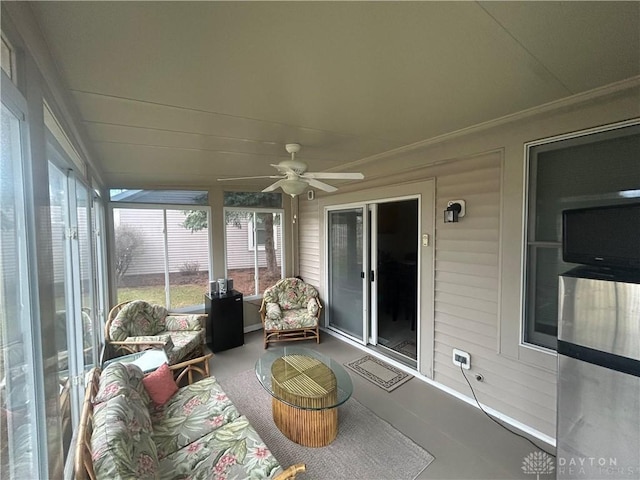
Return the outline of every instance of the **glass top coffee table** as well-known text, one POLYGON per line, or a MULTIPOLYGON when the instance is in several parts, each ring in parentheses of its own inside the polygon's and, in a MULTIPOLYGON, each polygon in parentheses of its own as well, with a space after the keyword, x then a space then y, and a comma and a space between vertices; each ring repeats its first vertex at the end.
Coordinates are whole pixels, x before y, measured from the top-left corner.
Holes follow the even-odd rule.
POLYGON ((311 447, 319 447, 328 445, 334 440, 338 432, 337 408, 349 399, 353 390, 351 378, 342 365, 314 350, 300 347, 285 347, 270 350, 257 361, 255 369, 258 380, 272 397, 272 406, 274 423, 286 437, 299 444, 311 447))

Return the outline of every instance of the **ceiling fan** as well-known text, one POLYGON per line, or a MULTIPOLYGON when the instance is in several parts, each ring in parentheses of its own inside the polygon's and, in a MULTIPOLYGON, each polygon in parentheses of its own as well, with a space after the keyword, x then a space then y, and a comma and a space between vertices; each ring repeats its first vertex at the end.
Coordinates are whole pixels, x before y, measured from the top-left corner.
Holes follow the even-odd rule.
POLYGON ((300 151, 301 145, 292 143, 285 146, 287 152, 291 154, 291 159, 282 161, 277 164, 270 165, 278 170, 279 175, 256 176, 247 177, 221 178, 217 181, 226 181, 267 178, 278 179, 277 181, 263 190, 263 192, 270 192, 280 188, 286 193, 294 197, 302 193, 309 187, 313 187, 328 192, 334 192, 338 188, 318 180, 321 179, 347 179, 360 180, 364 178, 363 173, 352 173, 344 172, 340 173, 320 172, 307 172, 307 166, 305 163, 295 159, 295 155, 300 151))

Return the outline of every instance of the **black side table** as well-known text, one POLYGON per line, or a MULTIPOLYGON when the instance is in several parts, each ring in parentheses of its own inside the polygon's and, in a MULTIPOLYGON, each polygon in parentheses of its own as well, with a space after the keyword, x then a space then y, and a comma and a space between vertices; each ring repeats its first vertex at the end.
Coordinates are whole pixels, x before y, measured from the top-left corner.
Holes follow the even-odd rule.
POLYGON ((224 295, 215 295, 205 294, 205 310, 208 317, 206 328, 206 341, 212 351, 217 352, 244 345, 243 307, 243 294, 237 291, 233 290, 224 295))

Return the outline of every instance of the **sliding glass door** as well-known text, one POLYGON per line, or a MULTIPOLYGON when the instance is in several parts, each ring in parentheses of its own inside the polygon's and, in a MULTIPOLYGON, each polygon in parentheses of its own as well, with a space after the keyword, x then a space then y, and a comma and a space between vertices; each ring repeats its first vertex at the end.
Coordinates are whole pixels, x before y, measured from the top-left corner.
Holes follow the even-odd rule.
POLYGON ((419 198, 415 197, 373 202, 364 205, 332 208, 327 209, 327 283, 328 293, 327 310, 328 326, 361 343, 385 348, 385 353, 413 367, 417 365, 418 335, 419 198))
POLYGON ((328 227, 328 305, 327 314, 329 326, 338 330, 359 342, 365 344, 368 337, 366 325, 365 296, 367 292, 365 288, 366 283, 365 272, 369 270, 365 262, 365 253, 367 249, 365 242, 366 237, 363 233, 366 227, 365 206, 360 206, 353 208, 328 211, 327 223, 328 227))

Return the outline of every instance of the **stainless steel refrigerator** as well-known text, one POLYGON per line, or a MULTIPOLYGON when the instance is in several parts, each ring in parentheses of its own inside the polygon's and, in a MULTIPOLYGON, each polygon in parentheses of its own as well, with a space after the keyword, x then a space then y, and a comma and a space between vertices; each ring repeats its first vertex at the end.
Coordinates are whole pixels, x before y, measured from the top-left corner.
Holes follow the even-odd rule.
POLYGON ((617 272, 587 267, 579 267, 560 276, 559 293, 558 366, 557 443, 556 474, 558 479, 640 479, 640 272, 617 272))

